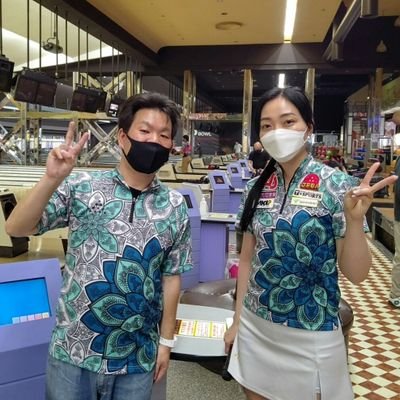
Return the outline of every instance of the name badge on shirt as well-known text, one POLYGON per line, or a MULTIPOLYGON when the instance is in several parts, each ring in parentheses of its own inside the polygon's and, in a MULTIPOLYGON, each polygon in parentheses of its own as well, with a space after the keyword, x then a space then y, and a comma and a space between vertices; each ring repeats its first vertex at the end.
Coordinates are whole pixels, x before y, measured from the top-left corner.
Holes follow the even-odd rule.
POLYGON ((295 189, 292 196, 291 203, 293 205, 309 207, 318 207, 319 202, 322 200, 323 194, 320 192, 315 191, 311 190, 295 189))

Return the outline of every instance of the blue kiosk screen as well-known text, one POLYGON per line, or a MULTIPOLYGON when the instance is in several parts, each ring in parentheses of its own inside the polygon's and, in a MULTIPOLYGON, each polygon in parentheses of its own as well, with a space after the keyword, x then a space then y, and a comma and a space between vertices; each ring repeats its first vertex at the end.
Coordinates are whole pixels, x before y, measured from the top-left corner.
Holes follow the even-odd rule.
POLYGON ((51 315, 46 283, 45 278, 39 278, 0 283, 0 326, 13 324, 47 318, 51 315))

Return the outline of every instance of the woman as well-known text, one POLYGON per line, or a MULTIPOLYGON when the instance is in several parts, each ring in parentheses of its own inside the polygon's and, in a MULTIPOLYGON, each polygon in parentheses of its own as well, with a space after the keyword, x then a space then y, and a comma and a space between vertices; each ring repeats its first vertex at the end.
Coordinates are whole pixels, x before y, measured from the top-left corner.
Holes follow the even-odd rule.
POLYGON ((190 163, 191 159, 192 147, 189 142, 189 136, 187 135, 183 135, 182 140, 182 170, 183 174, 188 172, 188 167, 190 163))
POLYGON ((339 295, 337 262, 342 273, 355 284, 360 283, 367 275, 372 261, 364 231, 369 230, 364 220, 364 215, 371 203, 373 192, 394 181, 395 177, 388 178, 371 187, 369 182, 378 164, 374 165, 357 188, 354 178, 314 160, 306 150, 306 143, 313 129, 312 111, 307 97, 297 88, 274 88, 260 99, 256 120, 261 142, 271 159, 261 176, 250 181, 243 196, 240 212, 240 224, 244 234, 240 258, 236 310, 233 324, 225 336, 226 350, 233 344, 228 372, 243 386, 248 399, 291 400, 346 400, 354 398, 347 368, 345 347, 338 314, 339 295))

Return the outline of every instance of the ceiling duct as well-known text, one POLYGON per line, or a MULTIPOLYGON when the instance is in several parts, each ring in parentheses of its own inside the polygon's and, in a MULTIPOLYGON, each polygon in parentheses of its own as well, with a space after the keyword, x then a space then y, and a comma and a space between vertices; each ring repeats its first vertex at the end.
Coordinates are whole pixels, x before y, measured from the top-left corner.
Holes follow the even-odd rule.
POLYGON ((351 4, 342 20, 336 29, 333 29, 332 35, 332 39, 330 43, 322 56, 329 61, 340 61, 341 59, 336 56, 342 52, 338 51, 338 47, 341 48, 342 44, 357 20, 361 14, 361 0, 354 0, 352 4, 351 4))

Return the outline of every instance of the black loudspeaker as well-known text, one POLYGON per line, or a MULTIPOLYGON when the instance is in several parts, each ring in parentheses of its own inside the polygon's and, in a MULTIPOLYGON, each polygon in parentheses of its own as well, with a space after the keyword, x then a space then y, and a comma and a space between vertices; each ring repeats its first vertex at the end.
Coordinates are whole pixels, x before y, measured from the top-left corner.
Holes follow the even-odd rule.
POLYGON ((54 99, 57 87, 57 81, 44 73, 25 69, 21 71, 21 72, 17 79, 17 80, 14 92, 14 98, 15 100, 29 103, 38 104, 51 107, 54 106, 54 99))
POLYGON ((25 252, 27 252, 29 247, 28 244, 29 239, 26 237, 10 237, 4 232, 4 228, 5 222, 8 218, 15 207, 17 202, 15 197, 13 193, 9 193, 5 194, 0 194, 0 218, 1 226, 3 226, 3 230, 0 233, 0 257, 14 257, 25 252))
POLYGON ((14 63, 8 60, 7 58, 0 56, 0 91, 6 92, 10 92, 12 84, 13 73, 14 63))
POLYGON ((104 110, 107 93, 100 89, 92 88, 88 88, 81 86, 77 86, 73 94, 71 104, 71 110, 86 112, 95 113, 99 110, 103 111, 104 110))

